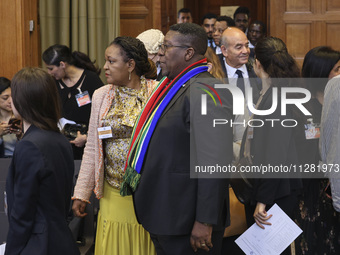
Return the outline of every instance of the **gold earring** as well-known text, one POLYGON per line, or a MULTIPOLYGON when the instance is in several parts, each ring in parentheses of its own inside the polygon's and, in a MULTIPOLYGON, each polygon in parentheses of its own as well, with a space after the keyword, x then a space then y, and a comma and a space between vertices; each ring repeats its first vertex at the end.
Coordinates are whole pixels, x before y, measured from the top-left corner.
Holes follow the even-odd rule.
POLYGON ((129 82, 131 79, 131 72, 129 72, 129 82))

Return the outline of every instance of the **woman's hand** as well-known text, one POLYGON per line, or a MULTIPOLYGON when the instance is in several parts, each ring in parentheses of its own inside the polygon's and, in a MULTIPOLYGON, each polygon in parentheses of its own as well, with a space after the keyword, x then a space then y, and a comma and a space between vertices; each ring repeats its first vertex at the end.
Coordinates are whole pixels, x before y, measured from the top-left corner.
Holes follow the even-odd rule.
POLYGON ((87 140, 87 136, 85 133, 84 135, 80 133, 82 132, 78 131, 77 133, 77 137, 73 140, 69 142, 73 144, 77 147, 83 147, 85 144, 87 140))
POLYGON ((84 217, 88 214, 85 211, 87 203, 78 199, 77 199, 73 201, 72 209, 75 216, 80 217, 84 217))
POLYGON ((264 229, 264 226, 262 225, 270 225, 272 224, 266 221, 272 217, 272 215, 270 215, 268 217, 266 210, 265 211, 266 206, 267 205, 259 202, 258 201, 255 209, 254 214, 254 216, 253 214, 256 223, 260 228, 264 229))
POLYGON ((10 125, 9 125, 5 122, 1 122, 0 125, 0 136, 6 135, 6 134, 10 133, 10 125))
POLYGON ((10 134, 15 134, 18 140, 21 139, 22 135, 22 126, 20 125, 15 124, 15 128, 14 128, 11 126, 9 126, 9 130, 10 134))

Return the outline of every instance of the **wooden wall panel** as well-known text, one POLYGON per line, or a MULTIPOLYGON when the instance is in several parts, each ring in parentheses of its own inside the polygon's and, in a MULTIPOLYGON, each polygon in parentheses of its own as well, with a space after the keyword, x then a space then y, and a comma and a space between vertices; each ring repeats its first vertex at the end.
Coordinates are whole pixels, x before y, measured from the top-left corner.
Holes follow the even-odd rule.
POLYGON ((170 0, 161 0, 161 30, 165 35, 169 29, 170 26, 177 23, 177 2, 174 0, 168 1, 170 0))
POLYGON ((40 34, 38 20, 38 0, 0 0, 0 31, 0 76, 4 76, 11 79, 15 73, 23 67, 28 66, 37 66, 41 63, 40 50, 40 34), (32 32, 29 31, 29 20, 33 20, 35 26, 32 32))
POLYGON ((303 60, 306 52, 305 51, 306 48, 311 48, 310 38, 311 36, 311 24, 287 24, 286 27, 286 44, 290 54, 295 58, 298 63, 302 66, 303 60))
POLYGON ((340 44, 338 43, 340 39, 340 0, 304 0, 300 1, 294 0, 268 0, 268 15, 270 30, 270 35, 281 38, 282 40, 286 42, 289 52, 295 57, 300 65, 306 53, 311 49, 317 46, 326 45, 330 46, 337 50, 340 50, 340 44))
POLYGON ((0 1, 0 30, 2 31, 0 34, 0 52, 1 50, 0 59, 0 76, 4 76, 8 78, 12 78, 15 70, 17 70, 18 61, 22 62, 20 58, 18 59, 17 49, 16 38, 17 38, 16 29, 16 2, 8 1, 0 1))
POLYGON ((336 50, 340 51, 340 21, 338 24, 334 24, 328 23, 326 26, 326 44, 330 46, 336 50))
POLYGON ((326 10, 328 11, 340 11, 340 1, 338 0, 325 0, 327 8, 326 6, 326 10))
POLYGON ((286 10, 287 12, 304 11, 311 11, 311 0, 287 0, 286 5, 286 10))
POLYGON ((142 32, 146 30, 147 30, 147 23, 145 20, 141 19, 126 19, 120 21, 121 28, 124 28, 124 30, 121 29, 121 35, 124 36, 130 36, 135 37, 142 32))
POLYGON ((151 28, 162 29, 162 22, 161 11, 162 9, 161 0, 120 0, 120 34, 123 36, 131 36, 136 37, 140 33, 151 28))

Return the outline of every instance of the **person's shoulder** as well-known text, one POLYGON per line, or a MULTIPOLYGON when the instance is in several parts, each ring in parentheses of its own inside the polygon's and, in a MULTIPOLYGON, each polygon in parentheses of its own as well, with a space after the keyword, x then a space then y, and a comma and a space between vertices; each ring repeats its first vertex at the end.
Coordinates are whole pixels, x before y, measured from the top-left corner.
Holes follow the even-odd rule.
POLYGON ((86 69, 85 68, 84 73, 86 77, 85 79, 90 80, 94 82, 96 82, 97 86, 99 83, 101 87, 104 84, 100 78, 99 75, 92 71, 86 69))
POLYGON ((99 97, 101 97, 108 93, 112 88, 113 90, 113 85, 109 84, 105 85, 95 90, 94 95, 94 96, 99 97))
POLYGON ((219 84, 221 83, 221 81, 213 76, 213 75, 208 72, 202 72, 195 76, 195 82, 202 83, 206 83, 210 85, 219 84), (198 80, 201 79, 205 79, 201 81, 198 80))
POLYGON ((159 84, 159 81, 152 79, 146 79, 146 85, 148 89, 149 90, 153 91, 152 90, 159 84))

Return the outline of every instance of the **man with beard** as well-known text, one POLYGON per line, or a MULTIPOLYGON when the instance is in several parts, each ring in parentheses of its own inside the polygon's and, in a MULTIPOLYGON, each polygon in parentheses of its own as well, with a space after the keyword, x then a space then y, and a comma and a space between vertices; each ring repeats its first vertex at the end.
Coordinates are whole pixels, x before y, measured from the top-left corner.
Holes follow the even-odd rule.
POLYGON ((208 47, 211 47, 215 52, 216 45, 213 39, 213 33, 214 25, 216 21, 217 17, 215 14, 208 13, 204 15, 202 19, 202 26, 204 29, 207 35, 208 39, 208 47))

